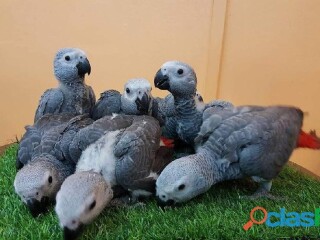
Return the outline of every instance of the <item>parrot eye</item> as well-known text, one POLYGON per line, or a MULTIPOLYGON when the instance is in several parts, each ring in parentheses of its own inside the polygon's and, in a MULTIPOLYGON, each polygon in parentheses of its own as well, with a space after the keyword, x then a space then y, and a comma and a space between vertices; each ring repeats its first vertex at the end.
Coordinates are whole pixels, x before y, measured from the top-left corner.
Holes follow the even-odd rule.
POLYGON ((183 74, 184 70, 183 72, 183 69, 178 69, 177 73, 180 75, 183 74))
POLYGON ((95 200, 90 204, 89 209, 90 210, 92 210, 96 205, 96 201, 95 200))
POLYGON ((52 180, 52 176, 49 176, 48 180, 49 184, 51 184, 53 179, 52 180))
POLYGON ((180 191, 184 189, 185 188, 185 184, 181 184, 180 186, 179 184, 178 190, 180 191))
POLYGON ((126 92, 129 94, 130 93, 130 89, 128 88, 126 88, 126 92))
POLYGON ((70 61, 70 56, 66 55, 68 56, 65 56, 65 60, 68 61, 70 61))

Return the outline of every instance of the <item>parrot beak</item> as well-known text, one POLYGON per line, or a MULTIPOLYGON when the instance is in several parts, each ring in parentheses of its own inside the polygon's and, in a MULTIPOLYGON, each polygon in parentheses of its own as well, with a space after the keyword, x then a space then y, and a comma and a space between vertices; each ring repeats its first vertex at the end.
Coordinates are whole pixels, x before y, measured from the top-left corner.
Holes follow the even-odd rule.
POLYGON ((161 69, 156 73, 154 80, 154 83, 155 87, 156 87, 162 90, 168 90, 170 89, 169 78, 167 75, 163 75, 161 69))
POLYGON ((16 163, 16 170, 18 171, 24 166, 17 158, 16 163))
POLYGON ((151 98, 150 99, 147 93, 144 93, 143 97, 140 100, 139 96, 135 101, 136 105, 137 105, 137 109, 141 115, 147 115, 149 110, 149 106, 151 98))
POLYGON ((30 212, 34 218, 39 216, 41 213, 45 213, 48 209, 49 199, 48 197, 44 197, 40 200, 42 201, 39 201, 35 199, 30 199, 27 201, 27 205, 29 209, 30 212))
POLYGON ((175 201, 171 199, 170 199, 166 201, 162 201, 157 195, 156 200, 157 198, 157 203, 158 207, 160 207, 163 211, 165 207, 172 207, 175 203, 175 201))
POLYGON ((198 96, 198 100, 201 102, 203 102, 203 100, 202 96, 198 96))
POLYGON ((83 62, 79 62, 76 66, 78 70, 78 74, 80 77, 84 77, 84 76, 87 72, 89 76, 91 72, 91 67, 90 63, 86 57, 85 60, 83 62))
POLYGON ((64 236, 64 240, 74 240, 78 238, 82 232, 83 230, 83 226, 82 224, 80 225, 74 230, 72 230, 66 227, 65 226, 63 230, 64 234, 63 234, 64 236))

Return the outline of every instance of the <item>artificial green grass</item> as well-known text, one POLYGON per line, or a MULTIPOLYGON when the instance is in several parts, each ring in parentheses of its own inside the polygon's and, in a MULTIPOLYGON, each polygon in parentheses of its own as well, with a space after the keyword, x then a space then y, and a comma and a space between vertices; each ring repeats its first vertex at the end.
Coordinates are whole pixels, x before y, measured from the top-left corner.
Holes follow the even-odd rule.
MULTIPOLYGON (((244 231, 242 227, 249 219, 249 212, 256 206, 261 206, 270 211, 279 212, 280 208, 286 208, 287 212, 295 211, 300 212, 313 211, 320 206, 320 182, 310 177, 302 175, 294 169, 286 167, 274 182, 272 192, 276 196, 285 197, 285 200, 277 200, 261 199, 254 201, 242 197, 251 194, 256 190, 257 185, 248 179, 221 183, 215 186, 207 193, 181 206, 171 209, 162 210, 158 208, 154 200, 149 200, 144 207, 116 208, 107 208, 100 217, 86 228, 81 239, 276 239, 292 237, 301 237, 296 239, 302 239, 302 235, 314 239, 320 238, 320 226, 307 227, 280 227, 270 228, 265 225, 254 225, 248 232, 244 231)), ((62 239, 62 232, 59 226, 58 221, 53 209, 47 214, 34 219, 14 192, 13 183, 15 175, 15 160, 17 145, 8 147, 4 155, 0 157, 0 197, 0 239, 62 239)))

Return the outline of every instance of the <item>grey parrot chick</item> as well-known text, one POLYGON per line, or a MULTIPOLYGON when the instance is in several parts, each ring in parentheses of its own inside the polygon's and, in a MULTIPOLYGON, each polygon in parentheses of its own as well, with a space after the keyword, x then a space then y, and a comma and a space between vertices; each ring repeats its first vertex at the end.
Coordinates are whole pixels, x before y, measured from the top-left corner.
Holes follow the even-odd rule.
POLYGON ((56 207, 55 209, 59 219, 60 225, 63 229, 65 239, 74 239, 80 234, 83 227, 98 216, 111 200, 113 196, 112 186, 116 185, 115 168, 116 162, 116 158, 113 153, 113 149, 120 131, 115 131, 109 132, 104 135, 94 143, 84 150, 78 162, 76 172, 67 178, 62 185, 60 190, 57 195, 56 200, 56 207))
POLYGON ((127 81, 124 86, 124 90, 122 94, 115 90, 108 90, 102 93, 100 98, 97 102, 93 109, 92 116, 95 120, 102 118, 102 117, 111 115, 114 113, 120 114, 135 115, 151 115, 152 104, 153 100, 151 93, 151 85, 147 79, 141 78, 134 78, 127 81))
POLYGON ((55 199, 54 198, 62 183, 65 178, 72 173, 69 169, 63 166, 63 163, 57 160, 51 155, 46 154, 42 154, 31 161, 20 170, 18 172, 15 178, 14 183, 15 192, 18 194, 21 199, 28 207, 31 213, 35 217, 45 211, 51 199, 55 199))
POLYGON ((54 74, 59 83, 59 87, 46 90, 44 94, 41 97, 37 110, 36 110, 34 122, 36 122, 39 118, 48 113, 56 114, 58 113, 65 112, 78 115, 87 113, 90 114, 95 103, 95 96, 91 87, 86 85, 84 81, 85 79, 85 74, 91 74, 91 67, 86 55, 85 52, 80 49, 74 48, 63 48, 58 51, 54 59, 54 74))
POLYGON ((128 80, 124 87, 124 91, 122 95, 121 96, 121 108, 124 114, 133 115, 149 115, 150 109, 151 111, 152 106, 150 102, 152 98, 151 91, 151 85, 148 80, 141 78, 134 78, 136 79, 132 79, 128 80))
POLYGON ((45 211, 46 206, 53 200, 61 185, 65 178, 74 172, 76 165, 76 158, 75 154, 80 155, 81 151, 80 147, 75 147, 73 152, 69 152, 69 147, 74 137, 80 129, 91 124, 94 121, 86 115, 80 115, 73 117, 69 114, 64 114, 57 115, 47 114, 39 119, 33 126, 29 126, 19 145, 19 150, 17 156, 17 165, 22 167, 17 173, 14 185, 16 191, 24 203, 26 203, 31 213, 34 217, 45 211))
POLYGON ((64 239, 75 239, 81 232, 83 225, 89 224, 92 220, 96 218, 107 205, 113 197, 113 192, 110 185, 104 179, 101 174, 91 171, 84 171, 70 176, 64 181, 59 192, 58 193, 56 198, 57 202, 55 209, 59 219, 60 225, 64 230, 64 239))
POLYGON ((179 139, 188 144, 193 145, 194 139, 199 131, 202 123, 202 109, 198 109, 195 98, 196 98, 197 77, 192 67, 187 64, 177 61, 170 61, 163 64, 157 73, 154 79, 154 83, 156 87, 162 90, 168 90, 173 95, 174 101, 174 116, 166 120, 164 127, 163 134, 165 137, 179 139))
POLYGON ((260 196, 262 195, 269 196, 272 180, 277 176, 289 159, 296 146, 302 126, 303 114, 301 110, 295 107, 279 106, 262 107, 256 106, 239 106, 241 107, 227 108, 223 109, 211 108, 206 109, 203 115, 203 123, 199 133, 195 141, 197 146, 196 153, 176 160, 169 164, 162 172, 156 181, 157 195, 160 202, 165 205, 170 205, 175 203, 184 202, 206 191, 214 184, 222 181, 246 177, 250 177, 255 181, 260 183, 260 187, 254 195, 260 196))
MULTIPOLYGON (((67 179, 68 184, 63 184, 57 196, 56 210, 62 226, 66 235, 75 235, 80 232, 73 227, 68 225, 68 220, 73 220, 77 223, 87 224, 83 219, 92 219, 102 212, 103 207, 95 209, 93 213, 86 211, 76 211, 76 209, 83 209, 87 204, 87 199, 91 199, 92 192, 98 192, 94 184, 88 183, 84 176, 90 175, 91 181, 95 181, 101 183, 104 181, 107 186, 114 187, 119 186, 131 193, 132 198, 146 197, 152 195, 155 191, 155 181, 162 170, 172 159, 172 149, 168 149, 160 146, 160 127, 158 121, 152 117, 143 115, 144 116, 120 115, 107 116, 95 121, 95 123, 82 130, 81 139, 92 138, 96 139, 83 151, 77 164, 76 171, 72 176, 72 181, 67 179), (74 209, 72 219, 64 220, 63 212, 69 212, 69 209, 74 209), (65 203, 66 198, 71 204, 75 201, 75 207, 65 203), (86 189, 78 191, 79 187, 86 189), (97 181, 92 179, 97 177, 97 181)), ((111 199, 112 194, 108 192, 109 195, 105 195, 106 190, 102 190, 101 198, 95 198, 97 206, 105 206, 111 199)))
MULTIPOLYGON (((166 120, 165 127, 163 133, 164 137, 178 139, 192 146, 194 145, 194 140, 200 130, 200 127, 202 123, 202 115, 204 110, 209 107, 215 106, 216 101, 214 101, 209 104, 203 104, 202 101, 203 101, 202 97, 197 96, 197 79, 196 74, 192 67, 185 63, 177 61, 171 61, 164 63, 156 74, 154 79, 154 83, 156 87, 162 90, 168 90, 173 95, 174 101, 174 116, 166 120)), ((222 107, 226 105, 221 105, 221 101, 217 104, 222 107)))

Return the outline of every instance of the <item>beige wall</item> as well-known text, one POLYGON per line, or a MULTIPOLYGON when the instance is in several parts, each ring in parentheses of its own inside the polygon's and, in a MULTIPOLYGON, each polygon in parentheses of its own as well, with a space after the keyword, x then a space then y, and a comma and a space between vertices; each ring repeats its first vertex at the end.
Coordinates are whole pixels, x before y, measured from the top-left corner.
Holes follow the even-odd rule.
MULTIPOLYGON (((278 104, 286 104, 295 105, 303 109, 307 113, 304 122, 304 130, 315 129, 320 133, 320 102, 319 98, 320 88, 320 0, 229 0, 227 8, 223 47, 219 82, 218 97, 228 99, 237 104, 259 104, 263 105, 278 104)), ((320 151, 302 150, 296 150, 293 155, 292 160, 320 175, 320 151)))
MULTIPOLYGON (((208 57, 210 27, 213 1, 209 0, 201 0, 201 8, 198 1, 172 0, 151 1, 147 0, 135 0, 83 1, 74 0, 64 1, 9 0, 11 1, 0 0, 0 55, 1 69, 0 73, 1 85, 0 99, 2 111, 0 122, 0 145, 10 141, 24 132, 23 126, 32 123, 34 113, 40 97, 45 89, 57 86, 53 74, 52 63, 55 52, 60 48, 69 46, 82 48, 86 51, 92 66, 92 74, 86 79, 87 83, 93 87, 97 95, 107 89, 117 89, 122 91, 123 85, 129 78, 138 77, 145 77, 153 82, 153 77, 164 61, 177 59, 188 62, 196 68, 200 79, 205 79, 207 70, 206 62, 208 57)), ((154 95, 164 96, 166 92, 155 90, 154 95)), ((204 87, 203 81, 198 84, 201 91, 204 87)))
MULTIPOLYGON (((71 1, 0 0, 0 55, 1 69, 0 73, 1 89, 0 99, 2 112, 0 120, 0 146, 24 134, 23 126, 32 123, 34 112, 40 96, 45 89, 56 86, 52 68, 52 60, 57 49, 70 46, 84 49, 87 53, 92 66, 92 73, 87 79, 87 83, 93 87, 97 96, 104 90, 113 88, 120 90, 127 79, 134 77, 145 77, 152 82, 155 73, 163 62, 174 59, 188 62, 195 68, 199 81, 199 89, 207 100, 217 97, 228 99, 238 105, 243 104, 291 104, 301 107, 307 114, 304 129, 314 128, 320 133, 320 111, 317 103, 320 87, 320 1, 316 0, 192 0, 147 0, 71 1)), ((305 150, 297 150, 292 159, 315 172, 320 173, 320 152, 305 150)), ((166 93, 155 90, 154 95, 163 97, 166 93)))

